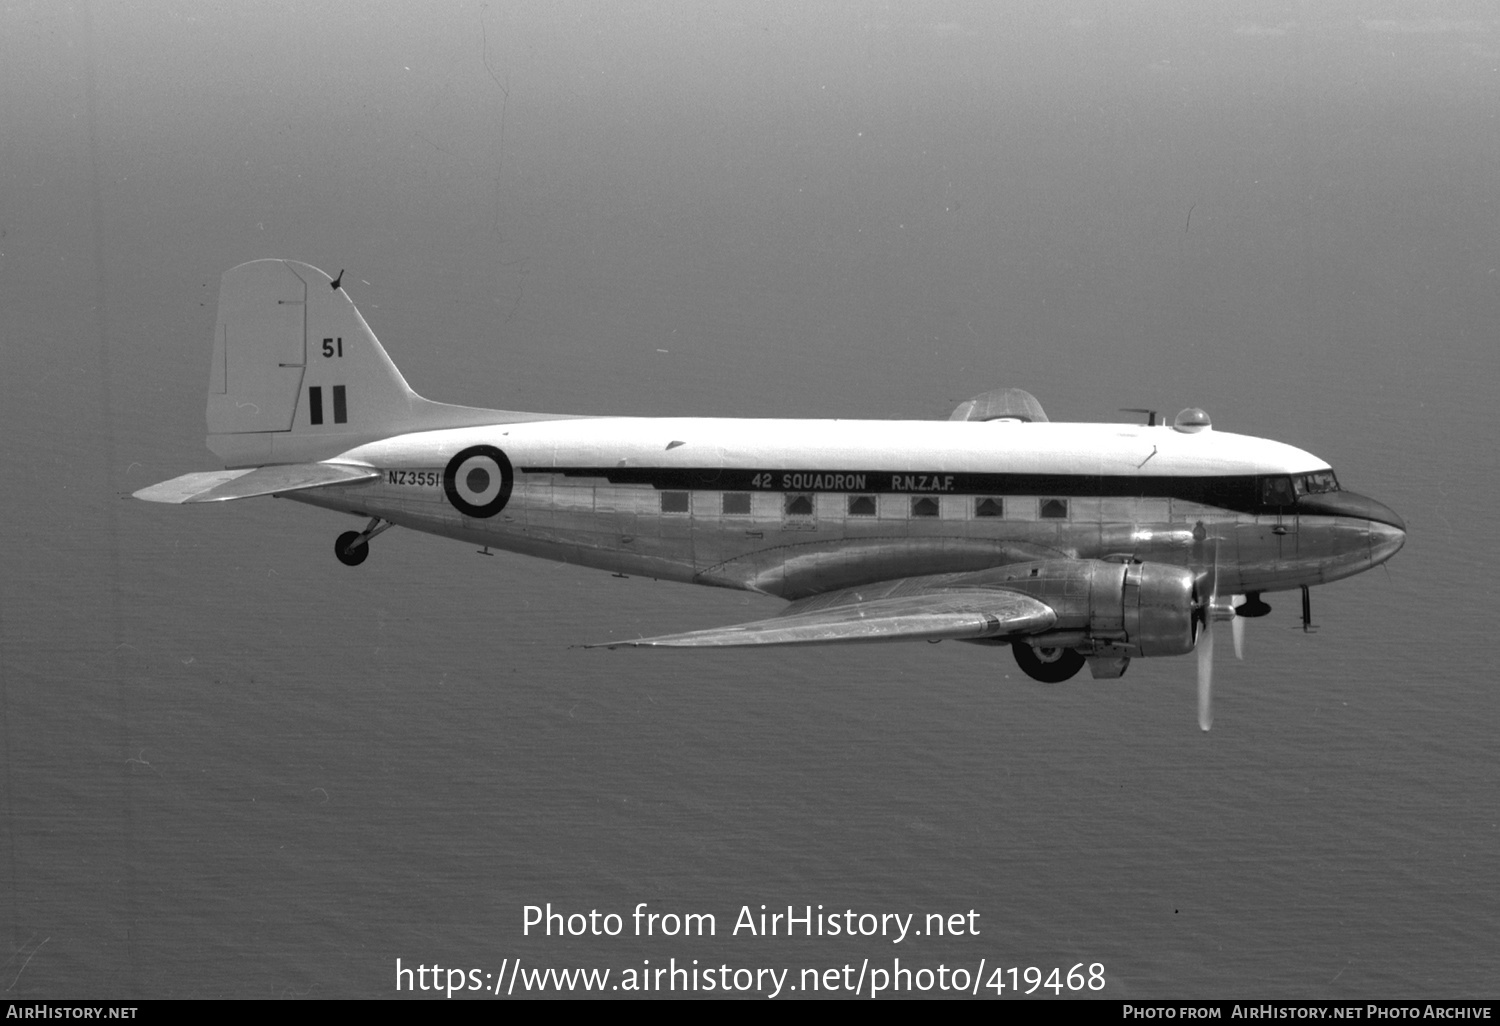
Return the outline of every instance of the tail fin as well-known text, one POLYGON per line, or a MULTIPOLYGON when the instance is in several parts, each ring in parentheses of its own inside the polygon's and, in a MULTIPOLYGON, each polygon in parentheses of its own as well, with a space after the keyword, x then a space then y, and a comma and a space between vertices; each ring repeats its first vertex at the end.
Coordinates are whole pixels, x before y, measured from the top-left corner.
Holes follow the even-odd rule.
POLYGON ((325 459, 369 441, 405 432, 540 419, 538 415, 446 405, 425 400, 410 388, 348 296, 326 273, 309 265, 288 260, 266 259, 244 263, 223 274, 207 403, 208 446, 230 466, 309 462, 325 459))

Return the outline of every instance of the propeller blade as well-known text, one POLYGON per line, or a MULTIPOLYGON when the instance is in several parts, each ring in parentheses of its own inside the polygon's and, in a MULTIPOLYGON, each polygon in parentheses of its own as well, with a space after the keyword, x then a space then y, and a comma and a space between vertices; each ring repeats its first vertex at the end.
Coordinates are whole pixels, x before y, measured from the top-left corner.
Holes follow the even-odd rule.
POLYGON ((1208 732, 1212 725, 1212 701, 1211 696, 1213 665, 1214 636, 1211 624, 1206 624, 1196 647, 1198 664, 1198 703, 1199 723, 1201 730, 1208 732))
MULTIPOLYGON (((1236 614, 1231 621, 1231 626, 1234 651, 1237 660, 1244 660, 1244 632, 1245 628, 1244 619, 1236 614)), ((1235 609, 1246 601, 1243 595, 1234 595, 1231 601, 1231 608, 1235 609)))

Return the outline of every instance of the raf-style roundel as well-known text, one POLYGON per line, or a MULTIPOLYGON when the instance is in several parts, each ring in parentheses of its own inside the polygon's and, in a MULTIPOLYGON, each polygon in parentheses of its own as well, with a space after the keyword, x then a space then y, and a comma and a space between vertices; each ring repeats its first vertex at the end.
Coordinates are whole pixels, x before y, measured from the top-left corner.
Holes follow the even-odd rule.
POLYGON ((443 478, 444 492, 453 506, 467 516, 478 518, 492 517, 503 509, 511 496, 513 485, 513 467, 506 455, 498 448, 488 445, 476 445, 461 450, 446 465, 443 478))

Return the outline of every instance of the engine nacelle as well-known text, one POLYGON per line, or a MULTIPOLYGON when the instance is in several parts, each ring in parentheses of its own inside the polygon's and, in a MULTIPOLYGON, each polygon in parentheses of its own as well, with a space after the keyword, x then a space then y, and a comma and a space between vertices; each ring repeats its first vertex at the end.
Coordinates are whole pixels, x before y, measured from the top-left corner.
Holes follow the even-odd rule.
POLYGON ((994 583, 1033 596, 1054 608, 1058 622, 1046 634, 1025 639, 1037 647, 1074 648, 1088 655, 1139 656, 1182 655, 1195 650, 1194 611, 1197 598, 1196 575, 1189 569, 1168 564, 1107 562, 1098 560, 1051 560, 1007 567, 995 575, 994 583))

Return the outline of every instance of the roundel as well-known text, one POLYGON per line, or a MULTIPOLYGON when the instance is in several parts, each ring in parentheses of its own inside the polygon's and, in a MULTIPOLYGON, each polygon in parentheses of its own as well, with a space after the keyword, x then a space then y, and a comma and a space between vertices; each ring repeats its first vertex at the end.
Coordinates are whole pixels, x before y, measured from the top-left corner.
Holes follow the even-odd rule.
POLYGON ((497 447, 486 445, 476 445, 461 450, 447 463, 443 477, 444 492, 453 506, 468 517, 487 518, 500 512, 508 502, 513 489, 513 468, 507 456, 497 447))

